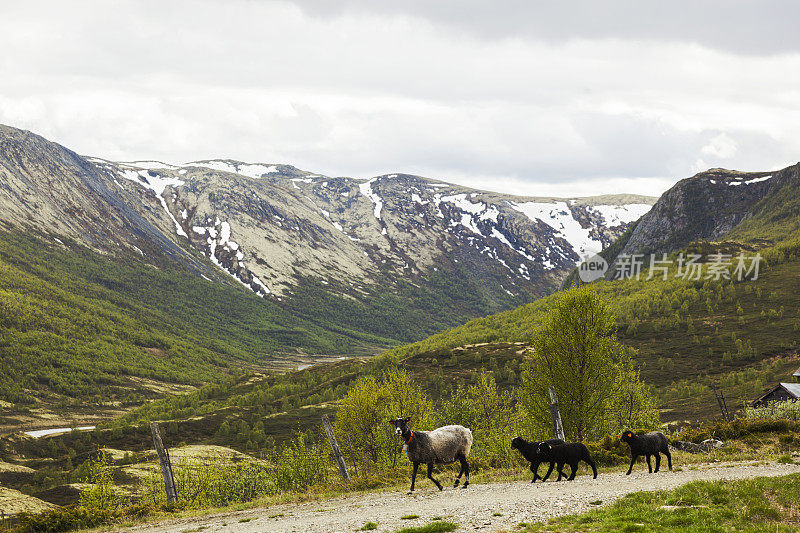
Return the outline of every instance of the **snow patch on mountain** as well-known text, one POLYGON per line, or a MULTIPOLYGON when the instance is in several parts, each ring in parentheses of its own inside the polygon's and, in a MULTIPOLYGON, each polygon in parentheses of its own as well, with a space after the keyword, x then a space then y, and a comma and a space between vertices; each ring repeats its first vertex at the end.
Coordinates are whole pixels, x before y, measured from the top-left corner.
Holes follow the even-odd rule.
POLYGON ((374 206, 374 215, 376 219, 381 219, 381 212, 383 205, 383 201, 381 197, 373 191, 372 184, 379 178, 373 178, 358 185, 359 191, 373 202, 374 206))
POLYGON ((157 170, 161 169, 166 170, 175 170, 179 168, 178 166, 166 163, 159 161, 131 161, 133 162, 123 163, 123 164, 148 170, 157 170))
POLYGON ((209 161, 197 161, 188 163, 182 166, 189 167, 197 167, 208 168, 214 170, 239 174, 248 177, 256 179, 262 178, 266 174, 278 173, 278 168, 274 165, 252 164, 214 160, 209 161))
POLYGON ((552 203, 532 202, 508 202, 511 207, 527 216, 532 222, 541 221, 555 229, 557 235, 563 238, 568 242, 579 257, 599 252, 603 246, 602 242, 591 237, 589 228, 583 228, 579 222, 574 217, 566 202, 557 201, 552 203))
POLYGON ((624 224, 628 224, 637 220, 651 209, 651 206, 647 204, 627 204, 623 205, 595 205, 588 208, 590 210, 600 215, 603 219, 607 227, 615 227, 624 224))
POLYGON ((745 181, 736 181, 728 182, 728 185, 731 186, 748 185, 765 181, 770 179, 774 176, 769 175, 763 177, 750 179, 745 181))
POLYGON ((154 192, 165 211, 174 224, 176 233, 181 236, 189 238, 170 210, 165 201, 163 194, 167 187, 177 187, 185 184, 185 182, 179 179, 170 177, 163 177, 150 170, 142 170, 138 172, 131 170, 124 170, 120 175, 127 180, 135 182, 154 192))

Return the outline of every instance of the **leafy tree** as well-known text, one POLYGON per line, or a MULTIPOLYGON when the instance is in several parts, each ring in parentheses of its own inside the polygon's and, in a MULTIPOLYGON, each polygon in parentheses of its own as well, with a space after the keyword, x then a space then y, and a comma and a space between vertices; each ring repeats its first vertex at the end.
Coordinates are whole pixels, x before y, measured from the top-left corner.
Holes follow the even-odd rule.
POLYGON ((483 448, 483 452, 491 457, 506 460, 510 459, 510 451, 509 443, 518 431, 519 426, 517 409, 515 407, 512 394, 508 391, 499 391, 493 374, 482 370, 477 377, 476 382, 468 387, 467 395, 475 413, 472 428, 475 440, 479 448, 483 448))
POLYGON ((406 370, 391 368, 385 372, 380 382, 373 376, 366 376, 359 379, 343 399, 340 404, 335 424, 338 431, 345 434, 347 439, 373 462, 386 461, 395 467, 402 444, 394 435, 388 421, 400 417, 411 417, 415 427, 425 428, 431 421, 432 404, 423 390, 406 370))
MULTIPOLYGON (((427 429, 431 422, 432 404, 427 395, 409 372, 403 369, 393 368, 386 371, 381 384, 388 399, 384 424, 390 419, 402 417, 410 417, 414 427, 427 429)), ((394 450, 391 456, 392 466, 396 466, 397 459, 402 445, 400 440, 395 437, 391 442, 394 450)))
POLYGON ((558 296, 555 306, 546 317, 543 329, 531 340, 535 351, 533 361, 526 363, 519 395, 520 402, 535 426, 545 432, 550 425, 549 406, 549 387, 555 388, 561 410, 562 420, 567 438, 581 440, 600 437, 607 432, 616 431, 624 425, 654 422, 657 418, 646 390, 639 382, 638 374, 613 333, 614 319, 608 307, 592 287, 582 286, 565 292, 558 296))
POLYGON ((363 453, 374 463, 380 462, 383 458, 382 453, 390 443, 389 439, 391 436, 388 425, 387 408, 389 398, 387 390, 372 376, 364 376, 357 381, 340 403, 335 423, 335 427, 338 433, 347 435, 354 446, 363 453))

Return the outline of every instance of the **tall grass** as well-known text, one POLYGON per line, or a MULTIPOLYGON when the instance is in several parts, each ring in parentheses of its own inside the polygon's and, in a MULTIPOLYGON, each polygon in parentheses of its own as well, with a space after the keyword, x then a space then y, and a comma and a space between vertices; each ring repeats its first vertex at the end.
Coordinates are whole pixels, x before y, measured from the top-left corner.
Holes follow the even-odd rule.
MULTIPOLYGON (((172 467, 179 499, 183 505, 193 508, 217 507, 235 503, 248 502, 263 496, 269 496, 284 492, 302 492, 313 486, 324 486, 330 482, 331 458, 321 445, 308 443, 302 434, 289 445, 272 451, 260 460, 235 461, 228 457, 205 457, 201 459, 183 459, 172 467)), ((147 480, 142 498, 143 503, 159 506, 166 503, 161 472, 154 472, 147 480)))

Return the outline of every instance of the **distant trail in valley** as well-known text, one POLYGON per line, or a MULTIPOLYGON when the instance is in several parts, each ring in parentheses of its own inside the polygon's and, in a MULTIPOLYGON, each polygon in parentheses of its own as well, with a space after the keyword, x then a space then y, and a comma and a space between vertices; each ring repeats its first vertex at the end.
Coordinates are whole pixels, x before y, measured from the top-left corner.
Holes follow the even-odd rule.
MULTIPOLYGON (((582 474, 572 482, 531 483, 523 481, 469 485, 468 489, 448 489, 438 493, 426 478, 420 481, 421 489, 412 496, 403 491, 359 495, 295 504, 279 505, 231 513, 189 518, 125 530, 140 533, 163 533, 202 528, 205 533, 315 532, 356 531, 369 521, 378 523, 377 531, 386 532, 413 525, 427 524, 433 517, 442 517, 458 524, 464 529, 480 529, 491 531, 511 528, 521 522, 544 521, 553 517, 585 512, 598 507, 589 502, 603 501, 600 506, 607 505, 630 493, 645 491, 672 489, 689 482, 700 480, 734 480, 764 476, 777 477, 800 472, 800 465, 766 464, 751 462, 704 464, 686 466, 680 471, 664 471, 650 475, 641 466, 628 477, 621 472, 603 473, 594 481, 581 469, 582 474), (420 515, 416 520, 401 520, 404 515, 420 515)), ((450 480, 441 475, 441 482, 450 480)))

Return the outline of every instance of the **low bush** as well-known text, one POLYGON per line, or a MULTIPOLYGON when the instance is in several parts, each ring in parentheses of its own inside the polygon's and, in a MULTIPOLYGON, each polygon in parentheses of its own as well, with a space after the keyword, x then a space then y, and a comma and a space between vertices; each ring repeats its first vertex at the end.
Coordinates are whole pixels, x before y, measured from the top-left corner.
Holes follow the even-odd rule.
POLYGON ((141 518, 167 509, 154 507, 147 505, 135 505, 113 510, 109 509, 89 508, 74 506, 61 508, 37 514, 23 513, 18 514, 19 525, 11 532, 16 533, 57 533, 101 526, 125 519, 141 518))
POLYGON ((598 466, 614 466, 624 464, 628 462, 630 456, 628 447, 625 443, 621 442, 618 435, 607 435, 602 440, 595 442, 587 442, 585 443, 591 454, 598 466))
POLYGON ((800 421, 739 418, 730 422, 714 422, 685 428, 678 434, 678 439, 698 443, 710 438, 716 438, 724 441, 746 437, 752 435, 763 434, 800 432, 800 421))

